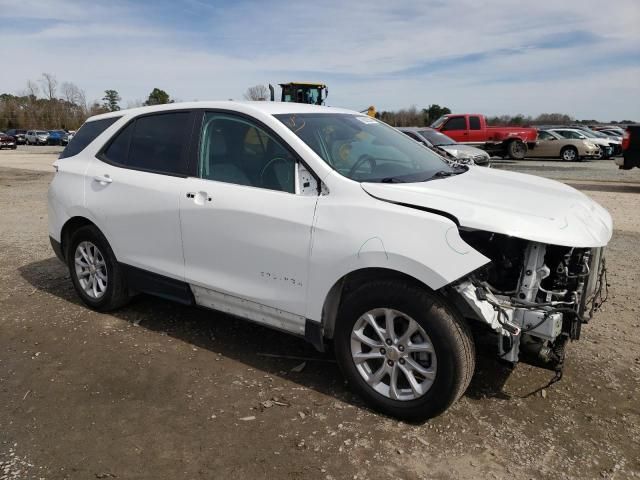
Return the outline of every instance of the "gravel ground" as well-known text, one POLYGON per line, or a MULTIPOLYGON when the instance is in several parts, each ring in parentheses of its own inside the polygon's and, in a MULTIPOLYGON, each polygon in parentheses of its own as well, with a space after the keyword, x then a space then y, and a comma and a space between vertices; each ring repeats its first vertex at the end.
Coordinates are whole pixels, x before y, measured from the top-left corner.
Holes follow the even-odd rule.
POLYGON ((94 313, 80 305, 64 267, 55 259, 48 244, 46 221, 46 189, 52 175, 50 165, 60 148, 21 147, 16 151, 0 151, 0 405, 0 479, 125 479, 228 478, 342 479, 575 478, 640 479, 640 358, 638 274, 640 234, 640 170, 621 172, 609 161, 566 164, 551 161, 497 162, 499 167, 559 178, 578 186, 613 212, 616 231, 608 252, 610 299, 583 332, 583 340, 570 344, 563 380, 544 389, 552 373, 522 364, 512 370, 480 354, 476 374, 466 395, 444 415, 423 424, 407 424, 373 413, 348 391, 330 354, 320 355, 301 340, 220 314, 144 296, 115 314, 94 313), (268 355, 308 358, 303 367, 298 358, 281 358, 268 355))

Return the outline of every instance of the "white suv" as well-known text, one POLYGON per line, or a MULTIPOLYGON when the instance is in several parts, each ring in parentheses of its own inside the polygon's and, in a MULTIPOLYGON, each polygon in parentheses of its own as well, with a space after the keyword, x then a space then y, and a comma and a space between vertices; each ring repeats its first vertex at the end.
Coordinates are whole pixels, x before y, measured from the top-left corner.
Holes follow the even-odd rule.
POLYGON ((574 188, 542 178, 472 166, 454 168, 433 152, 382 122, 349 110, 288 103, 201 102, 155 106, 90 117, 54 164, 57 172, 49 189, 49 231, 54 251, 68 266, 77 292, 86 305, 102 312, 120 307, 139 291, 235 315, 304 337, 321 351, 331 339, 341 370, 352 386, 375 408, 400 418, 423 419, 439 414, 457 400, 468 386, 475 364, 474 336, 484 332, 493 336, 496 354, 512 363, 525 359, 557 368, 562 365, 565 342, 577 338, 602 285, 603 251, 613 232, 608 212, 574 188))
POLYGON ((49 135, 49 131, 39 130, 28 130, 25 136, 25 141, 27 145, 46 145, 48 141, 49 135))

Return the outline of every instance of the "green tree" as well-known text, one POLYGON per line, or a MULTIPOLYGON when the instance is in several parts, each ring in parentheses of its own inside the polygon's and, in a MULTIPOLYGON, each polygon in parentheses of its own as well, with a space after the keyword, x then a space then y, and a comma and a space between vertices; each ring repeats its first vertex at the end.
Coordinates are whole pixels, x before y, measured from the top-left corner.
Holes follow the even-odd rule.
POLYGON ((437 104, 429 105, 427 109, 422 109, 423 116, 425 125, 430 125, 436 120, 443 115, 450 114, 451 110, 446 107, 442 107, 437 104))
POLYGON ((173 100, 171 100, 169 94, 163 90, 156 88, 155 87, 149 95, 147 100, 142 104, 146 106, 157 105, 162 104, 173 103, 173 100))
POLYGON ((103 107, 109 111, 119 111, 120 109, 118 102, 121 101, 121 97, 116 90, 105 90, 105 94, 103 98, 102 97, 103 103, 103 107))

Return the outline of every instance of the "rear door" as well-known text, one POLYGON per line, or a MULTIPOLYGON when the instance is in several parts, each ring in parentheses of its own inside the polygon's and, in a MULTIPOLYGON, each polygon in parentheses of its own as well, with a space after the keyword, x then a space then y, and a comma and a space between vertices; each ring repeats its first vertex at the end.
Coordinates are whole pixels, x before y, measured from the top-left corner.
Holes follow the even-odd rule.
POLYGON ((463 143, 467 143, 469 138, 468 126, 467 125, 467 120, 465 116, 450 116, 445 123, 441 129, 441 131, 458 142, 463 143))
POLYGON ((535 147, 532 151, 532 156, 545 157, 558 157, 560 153, 561 142, 563 143, 550 133, 545 131, 540 131, 538 135, 538 142, 535 147))
POLYGON ((188 111, 171 111, 137 117, 122 128, 91 162, 86 173, 87 183, 85 189, 87 207, 92 212, 111 245, 118 260, 128 265, 181 280, 185 277, 179 213, 179 196, 183 189, 187 172, 187 145, 192 123, 192 114, 188 111))
POLYGON ((486 138, 485 132, 482 127, 482 119, 477 115, 469 115, 468 118, 468 133, 466 141, 475 144, 480 144, 485 142, 486 138))

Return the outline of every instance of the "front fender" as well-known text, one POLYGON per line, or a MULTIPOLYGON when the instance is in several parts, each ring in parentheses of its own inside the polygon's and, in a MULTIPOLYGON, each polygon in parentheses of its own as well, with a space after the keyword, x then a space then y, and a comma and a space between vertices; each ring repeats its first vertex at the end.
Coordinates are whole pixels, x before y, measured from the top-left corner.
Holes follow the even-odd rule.
POLYGON ((366 268, 382 268, 399 272, 413 277, 435 291, 491 261, 463 241, 454 222, 436 213, 428 212, 375 199, 369 195, 356 198, 352 203, 336 202, 329 196, 319 198, 313 233, 310 260, 307 309, 306 317, 320 322, 324 301, 334 284, 349 273, 366 268))

